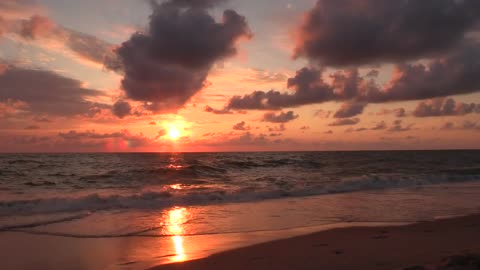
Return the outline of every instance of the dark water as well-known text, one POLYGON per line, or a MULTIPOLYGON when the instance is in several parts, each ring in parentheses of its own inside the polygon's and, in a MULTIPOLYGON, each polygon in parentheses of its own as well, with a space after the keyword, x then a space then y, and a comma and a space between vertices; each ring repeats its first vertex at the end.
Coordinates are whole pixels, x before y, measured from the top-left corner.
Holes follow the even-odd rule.
POLYGON ((325 194, 406 187, 480 180, 480 151, 400 151, 396 152, 293 152, 271 153, 171 153, 94 154, 0 154, 0 216, 41 214, 124 209, 162 209, 175 206, 205 205, 257 201, 287 197, 300 197, 325 194))

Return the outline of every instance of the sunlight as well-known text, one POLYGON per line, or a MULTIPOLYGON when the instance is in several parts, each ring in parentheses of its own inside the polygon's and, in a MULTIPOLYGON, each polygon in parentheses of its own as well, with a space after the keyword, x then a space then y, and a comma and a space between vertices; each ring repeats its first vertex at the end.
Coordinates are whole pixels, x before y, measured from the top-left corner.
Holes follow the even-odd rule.
POLYGON ((186 256, 183 243, 183 236, 184 232, 183 223, 185 223, 187 218, 186 219, 187 209, 185 208, 174 208, 168 212, 168 225, 167 229, 169 234, 173 235, 172 238, 176 256, 173 257, 173 261, 179 262, 186 260, 186 256))
POLYGON ((181 133, 179 129, 175 127, 170 127, 170 129, 168 131, 168 135, 169 139, 174 140, 174 141, 179 139, 181 135, 181 133))

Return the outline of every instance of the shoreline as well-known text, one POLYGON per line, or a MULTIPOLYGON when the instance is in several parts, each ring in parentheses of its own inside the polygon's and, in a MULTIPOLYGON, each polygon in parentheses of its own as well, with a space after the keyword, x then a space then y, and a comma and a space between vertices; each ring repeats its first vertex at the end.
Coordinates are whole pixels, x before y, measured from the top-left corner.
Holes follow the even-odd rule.
MULTIPOLYGON (((406 269, 417 266, 413 269, 434 269, 441 264, 446 264, 459 257, 451 257, 457 255, 480 254, 480 214, 465 216, 444 218, 432 221, 425 221, 404 225, 369 227, 356 227, 336 228, 299 236, 262 243, 218 253, 204 258, 182 262, 155 266, 149 270, 192 269, 198 270, 229 269, 340 269, 406 269)), ((459 260, 463 262, 470 260, 474 263, 480 263, 480 257, 470 256, 459 260)), ((476 269, 474 268, 440 268, 444 269, 476 269)))

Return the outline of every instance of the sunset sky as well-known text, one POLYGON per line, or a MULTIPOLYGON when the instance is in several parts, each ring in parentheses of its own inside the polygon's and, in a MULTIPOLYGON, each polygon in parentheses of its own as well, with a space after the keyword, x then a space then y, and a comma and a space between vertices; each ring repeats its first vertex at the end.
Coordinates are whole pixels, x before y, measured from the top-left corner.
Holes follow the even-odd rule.
POLYGON ((0 0, 0 152, 189 151, 229 151, 427 149, 480 148, 480 1, 476 0, 380 0, 169 0, 165 1, 129 0, 0 0))

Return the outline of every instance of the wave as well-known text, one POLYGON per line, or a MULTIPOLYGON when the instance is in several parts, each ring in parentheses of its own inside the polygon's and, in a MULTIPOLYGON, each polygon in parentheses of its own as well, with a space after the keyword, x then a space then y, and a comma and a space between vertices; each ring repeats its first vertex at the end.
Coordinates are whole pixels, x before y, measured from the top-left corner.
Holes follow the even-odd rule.
POLYGON ((316 195, 361 191, 418 186, 447 183, 451 183, 480 180, 480 175, 428 175, 418 176, 394 175, 365 175, 365 176, 346 178, 341 181, 310 185, 281 185, 258 188, 253 186, 238 186, 234 188, 226 189, 219 187, 203 187, 199 189, 172 190, 155 192, 151 191, 132 194, 99 195, 95 193, 79 197, 60 197, 25 200, 0 201, 0 216, 61 213, 70 212, 111 210, 120 209, 162 209, 177 206, 183 206, 213 204, 232 202, 247 202, 286 197, 300 197, 316 195))
POLYGON ((84 218, 90 215, 89 211, 88 213, 84 213, 71 216, 54 219, 48 220, 38 221, 36 222, 19 224, 11 225, 0 226, 0 232, 3 231, 11 231, 23 229, 27 229, 54 224, 72 221, 84 218))

